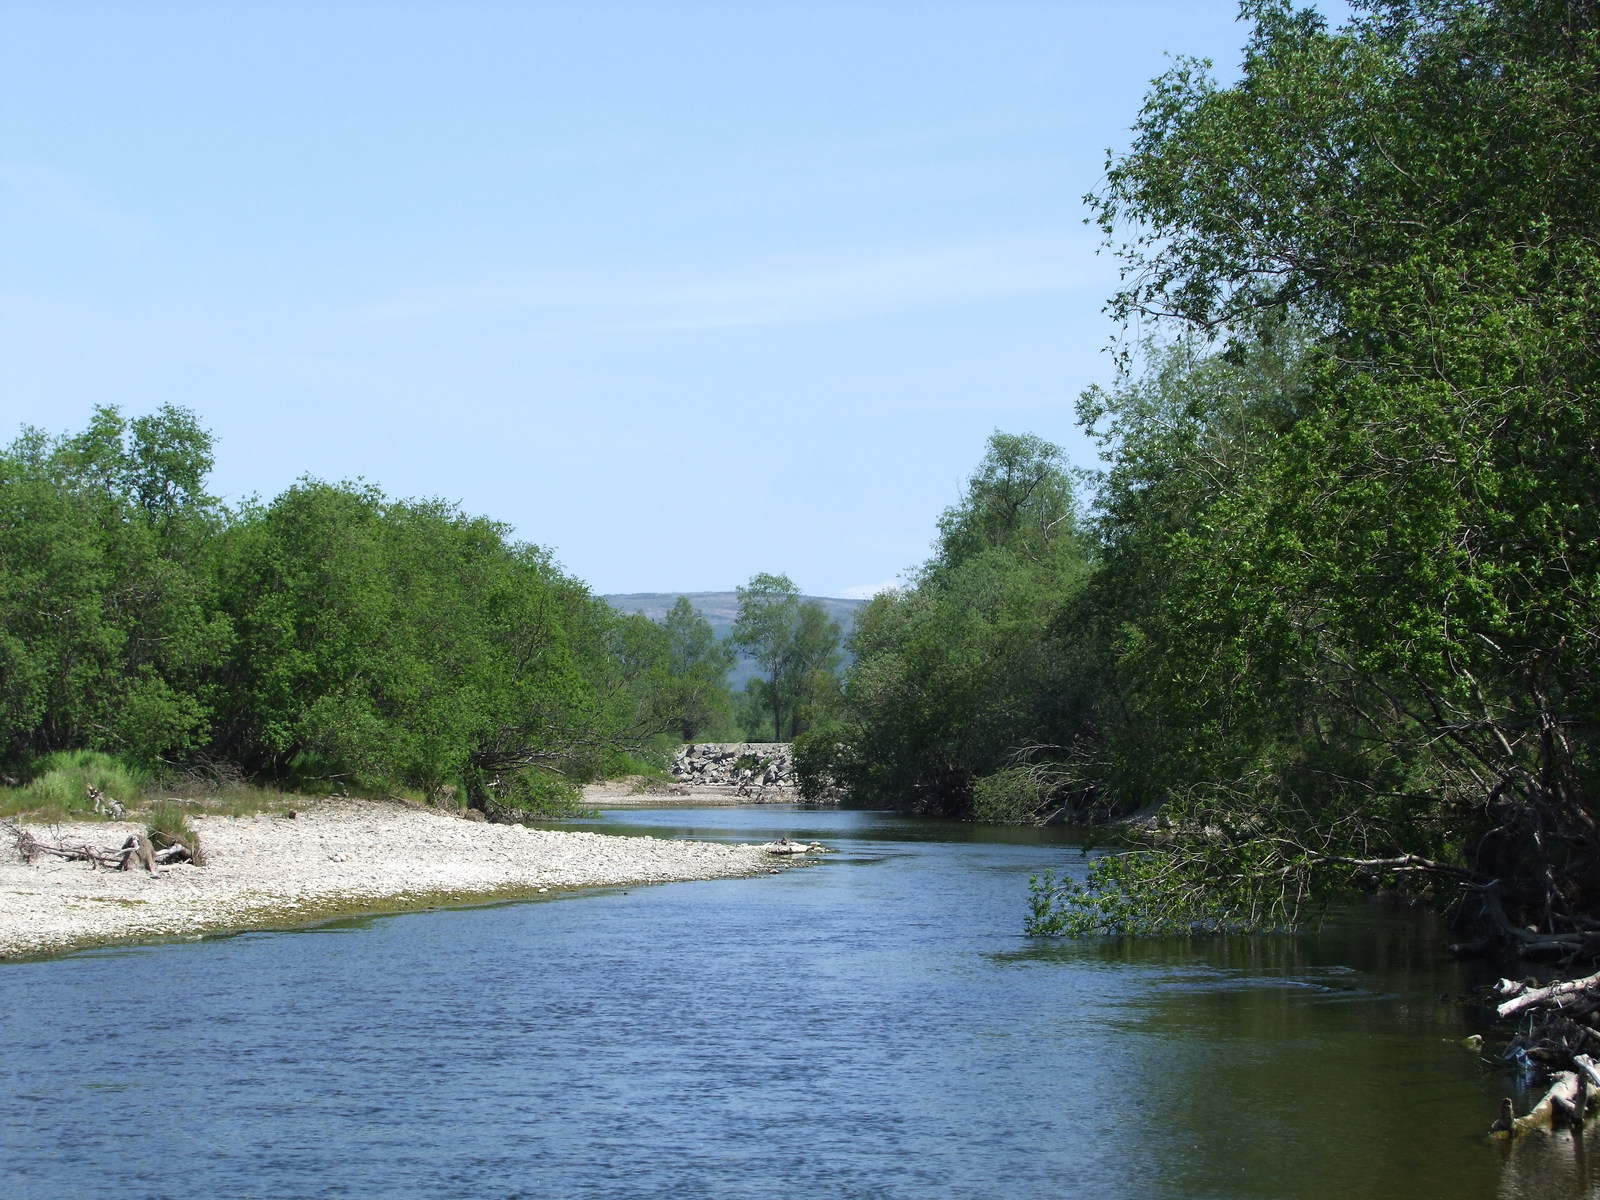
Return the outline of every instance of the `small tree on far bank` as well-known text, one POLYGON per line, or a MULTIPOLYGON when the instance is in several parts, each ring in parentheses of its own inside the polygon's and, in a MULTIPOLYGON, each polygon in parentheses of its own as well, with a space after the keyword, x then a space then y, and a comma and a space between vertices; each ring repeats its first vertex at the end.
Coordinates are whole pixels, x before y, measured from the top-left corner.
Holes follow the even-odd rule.
POLYGON ((739 613, 731 640, 755 659, 763 675, 749 690, 751 701, 771 714, 774 741, 792 739, 816 718, 819 709, 826 706, 836 692, 842 628, 816 600, 803 600, 793 582, 785 575, 757 573, 747 586, 738 587, 739 613))
POLYGON ((690 741, 729 719, 732 709, 732 698, 727 685, 727 675, 737 656, 732 646, 718 640, 710 623, 693 605, 687 597, 680 597, 664 619, 669 673, 672 687, 677 731, 684 741, 690 741))

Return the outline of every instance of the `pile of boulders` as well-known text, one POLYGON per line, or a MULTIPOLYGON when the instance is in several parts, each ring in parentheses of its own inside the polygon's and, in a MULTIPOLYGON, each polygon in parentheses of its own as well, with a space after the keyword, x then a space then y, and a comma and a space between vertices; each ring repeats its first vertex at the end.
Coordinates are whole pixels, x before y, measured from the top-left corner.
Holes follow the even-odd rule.
POLYGON ((675 755, 670 771, 679 782, 695 787, 726 788, 745 796, 760 796, 767 793, 788 792, 792 799, 795 783, 789 743, 702 743, 687 746, 675 755))

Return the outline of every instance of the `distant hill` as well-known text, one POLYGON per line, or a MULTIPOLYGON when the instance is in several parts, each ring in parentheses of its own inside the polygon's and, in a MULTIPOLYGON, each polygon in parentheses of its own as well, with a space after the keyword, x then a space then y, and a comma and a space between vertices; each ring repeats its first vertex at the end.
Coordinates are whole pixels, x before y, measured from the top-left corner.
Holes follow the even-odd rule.
MULTIPOLYGON (((680 597, 685 595, 711 626, 719 639, 728 640, 738 613, 738 597, 735 591, 687 593, 639 593, 601 596, 618 611, 640 613, 658 622, 664 618, 680 597)), ((867 600, 804 596, 802 600, 817 600, 830 616, 839 621, 847 636, 853 626, 856 614, 867 602, 867 600)), ((755 675, 756 669, 753 661, 742 654, 729 674, 729 685, 735 692, 742 691, 747 680, 755 675)))

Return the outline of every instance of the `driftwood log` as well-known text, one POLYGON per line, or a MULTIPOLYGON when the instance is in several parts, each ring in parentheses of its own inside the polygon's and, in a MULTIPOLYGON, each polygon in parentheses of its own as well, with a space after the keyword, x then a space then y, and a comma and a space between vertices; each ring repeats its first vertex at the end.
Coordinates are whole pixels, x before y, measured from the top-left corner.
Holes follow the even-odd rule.
POLYGON ((86 787, 86 796, 91 803, 95 812, 115 820, 121 820, 126 814, 126 808, 122 803, 112 798, 107 797, 100 789, 89 783, 86 787))
POLYGON ((1507 998, 1497 1006, 1497 1014, 1504 1019, 1530 1008, 1545 1006, 1557 1010, 1582 1005, 1593 1007, 1586 1002, 1591 994, 1600 1000, 1600 972, 1584 978, 1560 982, 1542 987, 1532 987, 1529 981, 1519 982, 1503 979, 1495 987, 1496 993, 1507 998))
POLYGON ((786 836, 777 841, 762 845, 761 849, 769 854, 783 856, 800 855, 808 853, 821 853, 830 852, 828 848, 817 842, 794 842, 786 836))
POLYGON ((12 837, 14 845, 25 862, 32 863, 47 855, 70 861, 85 861, 95 868, 103 867, 126 871, 142 866, 152 874, 158 865, 195 861, 195 854, 184 842, 174 841, 157 850, 150 839, 143 834, 132 834, 117 848, 94 847, 85 842, 69 843, 54 843, 43 841, 19 825, 8 822, 5 827, 12 837))
POLYGON ((131 870, 136 861, 143 864, 147 870, 153 873, 156 867, 154 850, 148 838, 143 835, 135 834, 129 836, 121 848, 118 869, 124 871, 131 870))
POLYGON ((1503 1100, 1501 1116, 1490 1128, 1493 1136, 1515 1136, 1536 1128, 1549 1128, 1558 1121, 1579 1126, 1600 1097, 1600 1068, 1594 1056, 1600 1049, 1600 972, 1588 977, 1539 985, 1538 981, 1502 979, 1492 990, 1499 999, 1495 1012, 1502 1018, 1519 1017, 1519 1028, 1504 1056, 1521 1061, 1550 1081, 1543 1097, 1526 1115, 1516 1117, 1510 1099, 1503 1100))
POLYGON ((1552 1077, 1548 1090, 1535 1106, 1525 1116, 1513 1117, 1510 1099, 1502 1100, 1502 1116, 1491 1128, 1491 1134, 1502 1137, 1513 1137, 1538 1129, 1551 1129, 1558 1121, 1575 1126, 1581 1125, 1596 1096, 1585 1077, 1576 1072, 1562 1071, 1552 1077))

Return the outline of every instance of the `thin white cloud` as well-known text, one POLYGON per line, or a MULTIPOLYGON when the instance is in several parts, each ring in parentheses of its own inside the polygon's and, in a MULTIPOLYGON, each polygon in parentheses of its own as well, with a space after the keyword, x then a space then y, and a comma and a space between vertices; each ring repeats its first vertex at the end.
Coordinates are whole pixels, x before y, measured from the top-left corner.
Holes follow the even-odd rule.
POLYGON ((884 592, 898 590, 903 586, 897 579, 890 579, 874 584, 851 585, 841 590, 839 594, 841 598, 850 599, 869 599, 884 592))
POLYGON ((544 280, 529 284, 438 287, 405 293, 367 303, 348 312, 353 319, 375 322, 423 321, 464 316, 525 320, 533 332, 596 332, 716 329, 845 319, 909 309, 965 304, 1015 296, 1056 292, 1104 282, 1105 271, 1078 243, 1056 234, 975 241, 819 263, 777 265, 681 280, 639 279, 604 282, 544 280))

